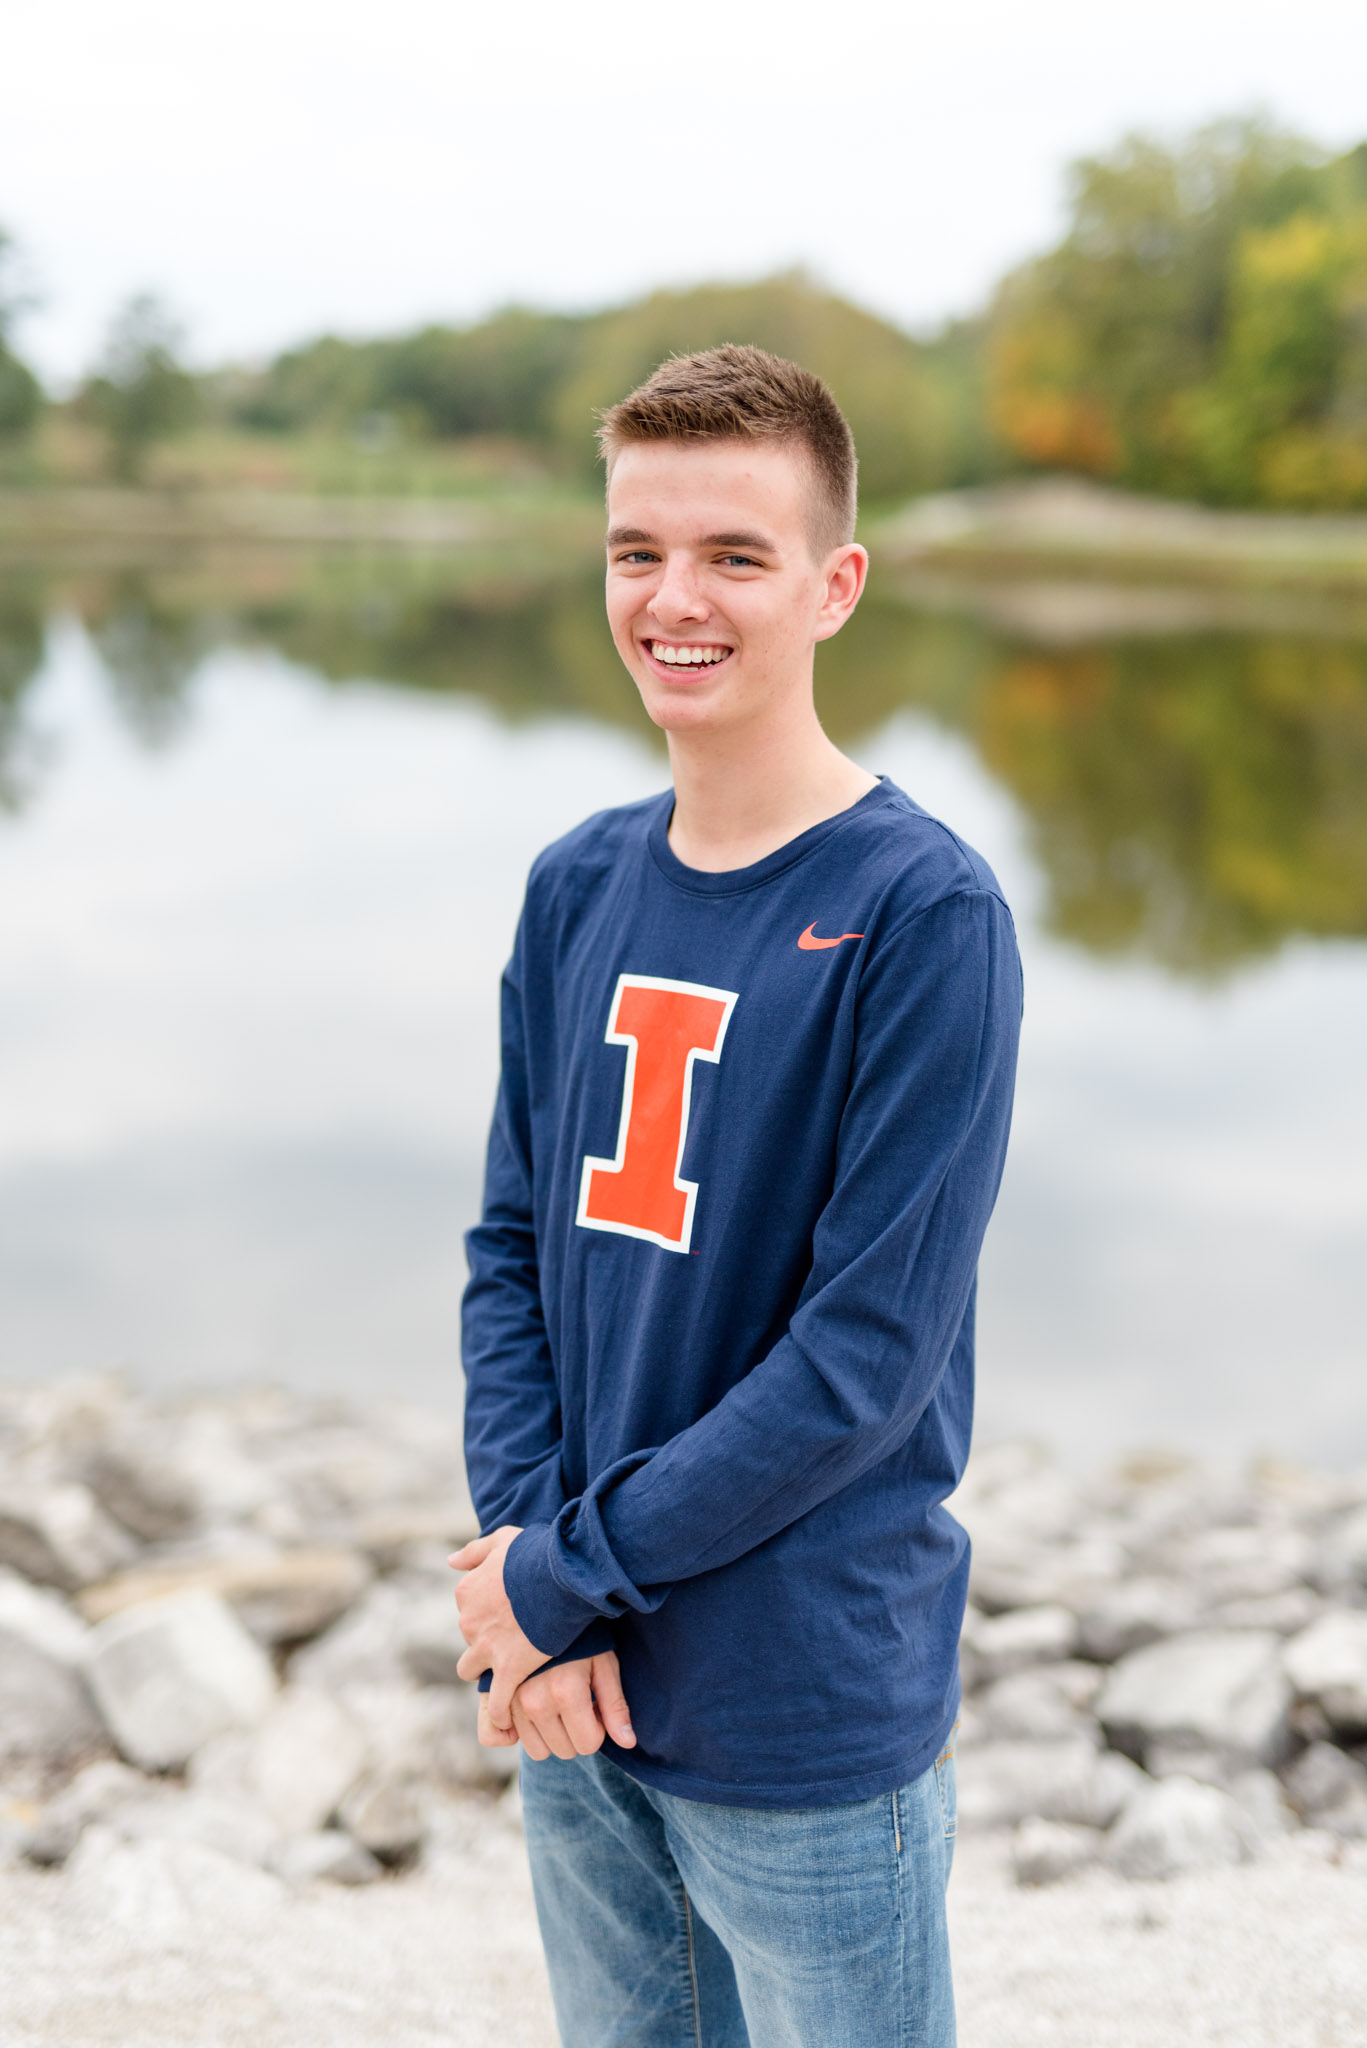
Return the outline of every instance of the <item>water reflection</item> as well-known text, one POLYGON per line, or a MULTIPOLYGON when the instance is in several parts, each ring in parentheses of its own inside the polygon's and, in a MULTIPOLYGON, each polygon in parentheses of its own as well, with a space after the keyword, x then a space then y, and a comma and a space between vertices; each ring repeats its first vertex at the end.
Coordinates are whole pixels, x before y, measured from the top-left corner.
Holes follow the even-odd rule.
MULTIPOLYGON (((1360 937, 1367 934, 1367 633, 1357 622, 1212 627, 1177 609, 1173 630, 1097 630, 1083 639, 987 615, 970 597, 946 604, 941 592, 934 606, 874 596, 821 655, 818 694, 828 729, 845 742, 874 730, 899 708, 919 708, 965 738, 1020 806, 1043 878, 1047 928, 1093 953, 1147 958, 1184 977, 1216 977, 1297 937, 1360 937)), ((44 616, 66 608, 85 620, 126 723, 150 746, 171 740, 191 707, 196 675, 207 653, 229 645, 266 646, 340 686, 362 680, 482 698, 509 722, 575 713, 649 734, 634 692, 606 640, 597 575, 559 573, 524 582, 487 563, 388 556, 287 557, 279 554, 103 573, 36 573, 0 578, 0 806, 19 807, 39 778, 24 696, 41 663, 44 616)))

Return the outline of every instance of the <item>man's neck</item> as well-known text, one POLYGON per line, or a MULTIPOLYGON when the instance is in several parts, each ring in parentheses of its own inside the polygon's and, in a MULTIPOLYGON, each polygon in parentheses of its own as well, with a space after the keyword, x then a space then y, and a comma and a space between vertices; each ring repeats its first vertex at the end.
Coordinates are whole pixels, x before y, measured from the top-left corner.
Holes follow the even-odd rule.
POLYGON ((878 778, 851 761, 826 736, 809 704, 803 716, 767 732, 672 732, 668 737, 676 800, 668 835, 671 850, 683 864, 705 872, 724 872, 757 862, 815 825, 847 809, 876 785, 878 778))

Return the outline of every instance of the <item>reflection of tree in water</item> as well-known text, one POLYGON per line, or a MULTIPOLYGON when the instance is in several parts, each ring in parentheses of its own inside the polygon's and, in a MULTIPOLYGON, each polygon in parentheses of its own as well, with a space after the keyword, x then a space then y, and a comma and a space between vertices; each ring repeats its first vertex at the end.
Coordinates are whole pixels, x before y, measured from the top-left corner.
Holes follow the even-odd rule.
POLYGON ((1218 972, 1293 935, 1367 937, 1367 647, 1307 639, 1210 635, 1123 643, 1098 649, 1008 654, 978 703, 973 730, 987 765, 1012 788, 1033 822, 1036 850, 1050 880, 1051 923, 1061 933, 1101 952, 1140 951, 1179 971, 1218 972))
POLYGON ((33 582, 0 582, 0 811, 18 811, 28 794, 24 760, 28 739, 25 721, 25 698, 42 662, 44 650, 44 611, 41 591, 33 582))
POLYGON ((223 626, 213 615, 169 603, 159 594, 154 577, 141 573, 122 576, 91 612, 90 630, 116 702, 128 725, 145 744, 158 748, 174 738, 189 712, 189 681, 206 653, 223 634, 223 626))
MULTIPOLYGON (((971 619, 873 600, 818 655, 818 701, 831 734, 844 742, 874 730, 898 710, 915 707, 965 735, 1025 811, 1047 882, 1051 926, 1095 953, 1139 953, 1183 974, 1217 974, 1294 936, 1367 936, 1367 641, 1234 631, 1118 640, 1062 649, 1025 645, 971 619)), ((147 576, 83 590, 82 606, 124 712, 149 742, 168 738, 183 716, 191 673, 208 648, 229 639, 267 645, 340 685, 365 680, 480 699, 506 720, 588 716, 660 742, 607 638, 599 577, 567 575, 517 583, 499 570, 392 556, 339 556, 262 575, 147 576)), ((0 597, 0 777, 14 703, 40 652, 37 613, 0 597)))

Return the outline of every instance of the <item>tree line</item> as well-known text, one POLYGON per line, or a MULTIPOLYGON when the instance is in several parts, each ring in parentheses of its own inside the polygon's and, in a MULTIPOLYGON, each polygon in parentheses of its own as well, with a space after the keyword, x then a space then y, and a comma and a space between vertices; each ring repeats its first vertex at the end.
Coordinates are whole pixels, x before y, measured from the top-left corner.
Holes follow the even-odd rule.
MULTIPOLYGON (((1078 473, 1132 489, 1229 505, 1337 509, 1367 506, 1367 144, 1334 158, 1260 121, 1218 123, 1174 145, 1139 136, 1071 168, 1068 230, 1056 247, 1007 276, 980 314, 918 339, 795 273, 750 284, 655 292, 626 306, 578 316, 512 306, 468 327, 432 325, 410 334, 364 341, 325 335, 259 366, 191 376, 168 312, 145 296, 122 309, 99 363, 70 404, 104 434, 115 474, 136 480, 152 446, 200 420, 268 436, 345 435, 358 442, 494 440, 518 445, 571 482, 593 474, 593 416, 669 354, 742 338, 798 358, 826 377, 849 416, 860 448, 863 495, 873 503, 1040 470, 1078 473)), ((12 344, 19 304, 0 287, 0 436, 19 438, 37 425, 46 399, 12 344)))

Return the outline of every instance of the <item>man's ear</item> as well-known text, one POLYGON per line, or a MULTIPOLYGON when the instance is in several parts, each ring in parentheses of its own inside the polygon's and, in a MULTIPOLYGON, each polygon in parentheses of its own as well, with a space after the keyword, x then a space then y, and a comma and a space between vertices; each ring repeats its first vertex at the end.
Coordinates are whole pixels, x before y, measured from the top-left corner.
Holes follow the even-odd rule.
POLYGON ((825 566, 826 591, 818 616, 816 637, 818 641, 832 637, 841 628, 855 608, 866 584, 869 558, 866 549, 858 543, 849 543, 833 551, 825 566))

